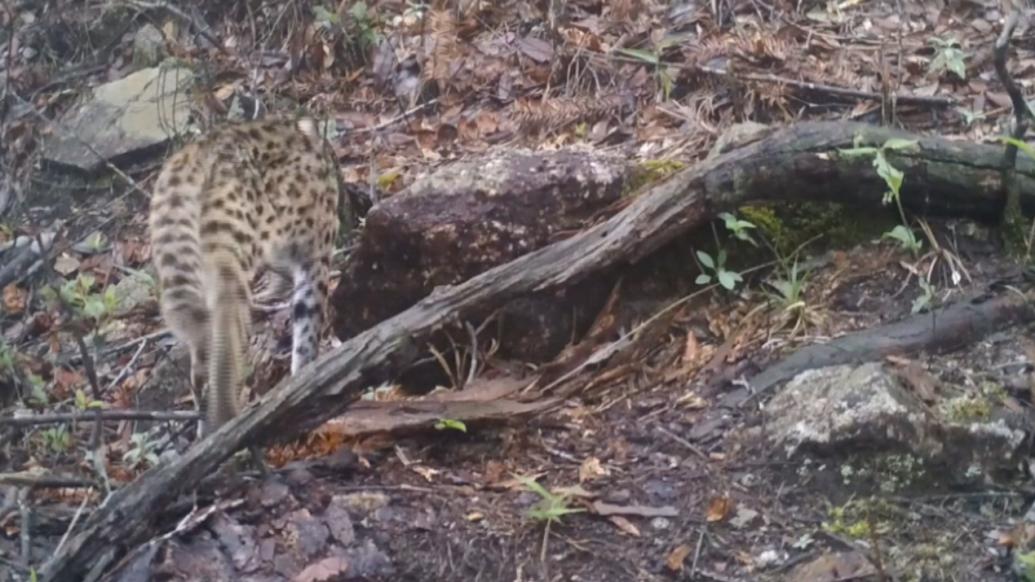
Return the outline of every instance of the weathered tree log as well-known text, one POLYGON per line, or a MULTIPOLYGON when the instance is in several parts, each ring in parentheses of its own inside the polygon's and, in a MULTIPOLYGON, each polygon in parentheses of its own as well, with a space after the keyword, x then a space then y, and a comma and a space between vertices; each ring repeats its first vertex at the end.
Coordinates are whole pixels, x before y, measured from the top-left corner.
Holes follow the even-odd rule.
MULTIPOLYGON (((915 136, 899 131, 845 123, 806 123, 778 130, 757 142, 700 163, 656 185, 611 219, 576 235, 492 269, 457 286, 440 288, 409 309, 346 342, 267 394, 261 400, 172 463, 152 469, 116 493, 88 517, 41 571, 45 581, 94 580, 128 548, 145 540, 160 508, 191 488, 244 445, 295 436, 341 413, 367 386, 416 358, 413 340, 424 338, 437 328, 475 310, 497 305, 525 294, 570 285, 603 268, 640 259, 694 227, 705 224, 717 213, 748 202, 793 199, 832 200, 876 209, 886 188, 866 158, 840 158, 836 150, 851 147, 858 135, 862 145, 881 145, 890 137, 919 139, 917 150, 889 152, 892 163, 905 172, 902 199, 910 209, 946 215, 994 218, 1003 204, 1001 148, 915 136)), ((1035 190, 1035 164, 1023 159, 1016 182, 1029 209, 1035 190)))
POLYGON ((843 364, 858 364, 895 354, 910 354, 925 350, 936 352, 950 351, 972 343, 993 332, 1009 326, 1029 322, 1035 318, 1035 306, 1030 295, 1022 295, 1006 290, 1001 296, 962 301, 928 313, 915 315, 903 320, 839 337, 827 343, 806 346, 768 367, 750 379, 751 387, 759 394, 808 370, 843 364))

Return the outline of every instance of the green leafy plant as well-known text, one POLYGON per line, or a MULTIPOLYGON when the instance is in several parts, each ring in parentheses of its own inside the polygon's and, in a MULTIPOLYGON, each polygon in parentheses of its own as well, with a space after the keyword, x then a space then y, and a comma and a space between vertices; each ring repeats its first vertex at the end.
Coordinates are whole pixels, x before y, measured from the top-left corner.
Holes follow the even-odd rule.
POLYGON ((155 449, 155 443, 148 439, 146 433, 133 433, 131 436, 131 448, 124 453, 123 460, 127 463, 134 469, 139 469, 157 465, 159 459, 155 449))
POLYGON ((665 37, 650 49, 624 48, 615 49, 617 53, 654 67, 654 72, 658 88, 661 93, 662 100, 669 100, 674 84, 673 68, 666 65, 661 58, 666 49, 681 43, 685 38, 680 35, 671 35, 665 37))
POLYGON ((44 430, 39 433, 46 448, 54 453, 64 453, 71 449, 72 445, 72 437, 65 425, 58 425, 44 430))
POLYGON ((466 424, 461 421, 453 419, 449 419, 443 418, 436 422, 435 427, 436 430, 456 430, 465 433, 467 432, 466 424))
POLYGON ((748 221, 740 219, 728 212, 723 212, 718 215, 723 221, 726 228, 735 238, 749 243, 754 246, 758 247, 758 244, 751 235, 749 230, 757 228, 756 225, 748 221))
POLYGON ((929 309, 933 306, 935 297, 934 287, 925 278, 918 278, 918 282, 921 288, 921 295, 914 300, 911 307, 911 313, 916 314, 929 309))
POLYGON ((56 291, 52 287, 47 287, 42 290, 44 298, 53 301, 58 301, 65 307, 71 310, 75 316, 89 320, 98 327, 117 309, 118 302, 114 289, 109 287, 102 292, 96 293, 92 291, 96 281, 93 276, 86 274, 80 274, 76 279, 64 282, 56 291))
POLYGON ((808 271, 800 269, 796 258, 789 268, 785 269, 784 277, 771 280, 766 283, 775 291, 769 293, 770 298, 786 312, 800 312, 805 308, 805 302, 803 296, 807 286, 808 271))
POLYGON ((936 37, 929 40, 930 44, 934 46, 935 50, 934 58, 930 62, 928 68, 929 73, 939 76, 946 72, 950 72, 961 80, 966 80, 966 72, 965 55, 958 41, 954 38, 943 39, 936 37))
POLYGON ((46 406, 50 401, 46 388, 46 382, 39 376, 35 374, 29 373, 26 378, 29 385, 29 394, 25 398, 31 403, 41 406, 46 406))
POLYGON ((11 377, 16 376, 17 371, 15 367, 15 350, 0 336, 0 375, 11 377))
POLYGON ((712 283, 713 279, 721 286, 731 292, 743 279, 740 273, 726 269, 725 264, 727 257, 726 253, 724 249, 720 249, 714 259, 711 255, 701 250, 697 250, 695 254, 702 271, 695 280, 695 283, 699 285, 707 285, 712 283))
POLYGON ((1010 136, 1000 136, 999 140, 1007 144, 1012 145, 1015 147, 1031 159, 1035 160, 1035 149, 1028 143, 1010 136))
POLYGON ((579 508, 571 508, 568 503, 570 499, 570 495, 562 493, 555 493, 548 490, 532 478, 521 476, 514 476, 528 490, 538 495, 541 499, 530 508, 527 514, 532 519, 550 524, 559 521, 568 515, 585 511, 579 508))
POLYGON ((902 151, 915 148, 917 144, 916 140, 909 140, 898 138, 891 138, 879 147, 863 147, 857 146, 862 136, 856 136, 856 147, 840 150, 841 155, 848 156, 873 156, 873 165, 879 175, 884 181, 888 188, 883 197, 882 203, 886 205, 894 201, 900 217, 901 224, 882 236, 898 241, 901 246, 916 256, 922 248, 922 242, 908 226, 908 221, 902 205, 900 193, 904 178, 904 173, 889 162, 886 152, 895 151, 902 151))
POLYGON ((77 389, 75 393, 75 404, 76 408, 83 411, 90 410, 101 409, 105 407, 105 403, 91 398, 81 389, 77 389))
POLYGON ((977 121, 987 118, 987 114, 983 112, 978 112, 962 107, 957 107, 956 110, 963 118, 965 125, 969 126, 973 125, 977 121))

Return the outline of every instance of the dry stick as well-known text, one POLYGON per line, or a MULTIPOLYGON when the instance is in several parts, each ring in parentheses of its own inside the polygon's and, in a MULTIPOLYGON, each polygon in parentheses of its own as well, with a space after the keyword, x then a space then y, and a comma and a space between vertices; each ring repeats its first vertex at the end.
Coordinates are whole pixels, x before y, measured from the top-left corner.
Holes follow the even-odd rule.
MULTIPOLYGON (((96 409, 87 413, 93 416, 95 422, 91 439, 91 448, 93 452, 91 461, 94 469, 98 476, 98 481, 103 485, 105 493, 110 493, 111 487, 104 463, 104 457, 102 450, 103 419, 99 415, 100 409, 96 409)), ((97 376, 95 362, 87 347, 81 331, 73 328, 72 333, 78 347, 94 400, 98 402, 102 401, 103 396, 97 376)))
MULTIPOLYGON (((1019 20, 1019 9, 1015 6, 1007 18, 1002 31, 994 45, 994 65, 998 77, 1010 97, 1014 115, 1011 125, 1010 136, 1016 140, 1023 140, 1032 114, 1021 90, 1012 77, 1007 67, 1007 62, 1010 40, 1019 20)), ((1020 210, 1019 195, 1017 191, 1016 174, 1013 170, 1016 166, 1018 148, 1013 143, 1007 142, 1004 154, 1004 163, 1002 179, 1008 196, 1003 211, 1003 221, 1007 230, 1016 233, 1020 228, 1016 215, 1020 210)), ((1027 241, 1026 254, 1030 254, 1032 241, 1027 241)), ((1035 222, 1030 228, 1035 229, 1035 222)))
POLYGON ((157 411, 122 409, 114 410, 110 409, 69 413, 61 413, 41 414, 22 417, 0 418, 0 427, 26 427, 94 420, 98 418, 104 421, 120 421, 129 420, 163 422, 187 422, 197 420, 198 414, 194 411, 157 411))
POLYGON ((21 553, 23 564, 28 568, 31 564, 31 534, 32 526, 31 511, 27 500, 29 495, 30 489, 26 488, 18 491, 18 504, 21 522, 20 525, 20 539, 21 553))
MULTIPOLYGON (((838 97, 882 102, 886 98, 882 93, 841 87, 820 83, 801 81, 772 74, 748 73, 736 73, 712 67, 674 63, 666 63, 667 66, 720 77, 726 80, 783 85, 799 90, 826 94, 838 97)), ((934 107, 949 107, 957 105, 957 100, 947 97, 916 95, 891 95, 896 103, 934 107)), ((600 54, 611 60, 644 65, 644 61, 629 57, 600 54)))
MULTIPOLYGON (((821 93, 846 98, 861 99, 884 102, 885 97, 882 93, 852 89, 819 83, 800 81, 771 74, 745 73, 732 73, 723 70, 706 67, 697 67, 700 72, 735 80, 772 84, 784 85, 800 90, 821 93)), ((957 104, 956 100, 946 97, 915 95, 901 95, 891 94, 890 97, 897 103, 941 107, 950 107, 957 104)))
MULTIPOLYGON (((1002 31, 995 43, 994 58, 995 69, 999 79, 1010 98, 1014 114, 1013 126, 1011 132, 1011 136, 1019 140, 1023 139, 1028 123, 1032 116, 1031 112, 1020 88, 1014 80, 1007 67, 1007 61, 1010 39, 1018 23, 1019 15, 1018 11, 1014 10, 1009 15, 1002 31)), ((1012 144, 1007 144, 1006 155, 1006 168, 1014 168, 1018 149, 1012 144)))
MULTIPOLYGON (((80 528, 43 568, 41 577, 51 582, 96 580, 122 552, 150 537, 151 524, 159 510, 193 487, 243 446, 294 437, 331 419, 357 400, 366 387, 377 383, 418 357, 417 341, 471 313, 500 306, 517 297, 569 285, 615 265, 639 261, 692 228, 705 224, 718 213, 754 201, 790 199, 835 200, 877 209, 886 186, 867 160, 843 160, 835 153, 862 138, 859 145, 880 145, 892 137, 918 140, 917 154, 896 152, 896 161, 918 176, 903 184, 903 202, 912 208, 925 208, 934 203, 943 213, 986 215, 1001 204, 1002 193, 984 181, 989 176, 999 176, 1001 149, 860 124, 816 122, 799 124, 775 131, 751 145, 705 160, 655 185, 607 221, 490 270, 456 286, 441 287, 405 311, 352 338, 284 380, 255 404, 168 464, 148 470, 133 483, 112 494, 107 501, 83 521, 80 528), (942 195, 931 200, 929 189, 939 190, 942 195)), ((1035 179, 1025 183, 1027 193, 1035 192, 1035 179)), ((1027 164, 1024 175, 1035 174, 1035 164, 1027 164)))
POLYGON ((82 501, 69 525, 62 536, 54 552, 60 551, 78 522, 84 510, 89 499, 89 496, 83 495, 82 501))
POLYGON ((138 348, 134 353, 130 360, 111 381, 108 386, 108 391, 112 390, 130 373, 139 357, 146 347, 148 343, 146 340, 141 342, 138 348))

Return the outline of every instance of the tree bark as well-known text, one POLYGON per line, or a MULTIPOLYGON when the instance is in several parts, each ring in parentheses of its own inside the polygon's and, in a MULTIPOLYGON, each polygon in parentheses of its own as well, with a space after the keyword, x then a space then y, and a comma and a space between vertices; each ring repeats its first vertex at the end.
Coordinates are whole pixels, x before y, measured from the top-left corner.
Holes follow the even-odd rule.
MULTIPOLYGON (((418 356, 417 343, 435 330, 475 310, 490 308, 525 294, 570 285, 599 270, 623 263, 638 261, 690 229, 707 223, 717 214, 749 202, 793 200, 830 200, 877 210, 886 188, 867 157, 840 158, 836 150, 853 147, 853 140, 860 135, 860 145, 880 146, 890 137, 919 139, 918 149, 888 152, 891 163, 906 173, 902 191, 903 203, 915 212, 989 219, 997 217, 1003 203, 1002 147, 957 142, 857 124, 837 123, 805 123, 776 130, 757 142, 697 164, 650 188, 609 220, 452 287, 439 288, 411 308, 354 337, 266 394, 260 401, 168 465, 156 467, 116 493, 88 517, 42 570, 42 579, 50 581, 94 580, 129 548, 145 540, 160 509, 214 471, 229 456, 246 445, 293 437, 341 413, 370 385, 388 377, 418 356)), ((1035 194, 1035 165, 1025 158, 1019 166, 1016 183, 1028 210, 1035 194)))

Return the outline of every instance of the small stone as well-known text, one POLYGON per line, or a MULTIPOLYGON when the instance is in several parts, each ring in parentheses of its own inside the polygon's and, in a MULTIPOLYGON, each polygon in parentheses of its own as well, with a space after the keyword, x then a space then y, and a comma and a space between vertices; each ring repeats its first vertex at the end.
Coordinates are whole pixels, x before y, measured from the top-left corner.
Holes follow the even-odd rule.
POLYGON ((135 33, 133 40, 133 63, 138 68, 143 68, 155 66, 165 58, 166 54, 164 38, 160 30, 148 22, 135 33))

